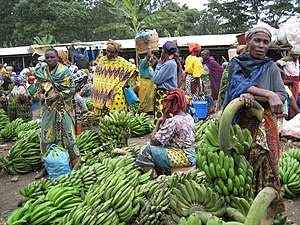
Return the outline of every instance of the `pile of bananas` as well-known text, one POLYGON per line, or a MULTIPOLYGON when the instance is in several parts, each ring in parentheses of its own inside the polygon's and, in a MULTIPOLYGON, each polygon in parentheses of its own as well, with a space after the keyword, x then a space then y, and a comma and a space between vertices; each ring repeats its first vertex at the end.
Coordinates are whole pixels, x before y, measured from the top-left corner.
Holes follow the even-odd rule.
POLYGON ((250 202, 253 200, 254 194, 252 189, 252 185, 253 169, 252 167, 243 155, 233 152, 233 156, 225 155, 224 151, 219 151, 213 148, 208 146, 204 143, 198 153, 196 159, 197 167, 202 169, 206 175, 208 184, 218 193, 223 196, 224 196, 226 203, 236 208, 235 197, 244 198, 250 202))
POLYGON ((62 219, 62 216, 71 211, 71 209, 76 208, 82 201, 80 194, 74 187, 64 187, 60 185, 56 185, 50 189, 46 195, 42 195, 36 199, 32 199, 26 202, 24 206, 14 211, 10 216, 7 221, 7 225, 18 224, 48 224, 51 220, 52 224, 59 223, 62 219))
MULTIPOLYGON (((198 122, 196 125, 196 132, 195 139, 198 146, 204 141, 209 147, 218 148, 219 148, 219 142, 218 138, 219 130, 219 121, 216 117, 215 119, 208 120, 205 122, 198 122)), ((253 140, 250 131, 247 129, 241 129, 241 127, 237 124, 235 124, 230 127, 230 131, 231 135, 230 134, 231 141, 230 139, 231 144, 230 148, 235 151, 239 154, 243 154, 248 150, 249 150, 253 143, 253 140)))
POLYGON ((9 118, 8 117, 2 109, 0 109, 0 130, 4 129, 9 122, 9 118))
POLYGON ((282 154, 279 164, 279 175, 283 185, 282 186, 284 191, 284 195, 289 198, 293 198, 299 195, 300 193, 300 164, 298 160, 300 156, 300 149, 293 148, 295 149, 290 149, 289 151, 282 154))
POLYGON ((84 113, 81 118, 82 124, 84 130, 89 129, 93 127, 94 127, 98 126, 99 122, 99 116, 97 116, 94 112, 90 111, 89 111, 85 113, 84 113))
POLYGON ((13 122, 7 124, 0 132, 0 137, 6 141, 9 141, 14 139, 17 135, 16 131, 19 126, 23 123, 23 120, 19 118, 16 119, 12 121, 13 122))
POLYGON ((87 154, 87 153, 100 146, 101 146, 102 142, 101 142, 99 133, 97 131, 93 130, 86 130, 88 131, 83 131, 81 134, 76 137, 76 143, 82 157, 83 156, 87 154))
POLYGON ((117 147, 121 147, 128 146, 127 140, 130 135, 130 131, 129 127, 130 121, 130 115, 128 114, 123 110, 119 111, 117 111, 108 115, 106 115, 102 118, 100 120, 99 125, 99 129, 100 139, 102 143, 106 143, 108 142, 112 143, 117 147))
POLYGON ((152 122, 150 116, 145 113, 142 113, 138 115, 132 115, 129 126, 132 138, 133 137, 139 137, 144 135, 148 133, 151 133, 154 127, 153 120, 152 122))
POLYGON ((46 194, 55 184, 56 183, 52 180, 48 179, 39 179, 41 180, 34 181, 30 183, 24 188, 19 191, 20 194, 25 197, 25 201, 24 199, 23 202, 28 200, 29 199, 36 199, 40 196, 46 194))
POLYGON ((17 127, 15 131, 16 133, 16 135, 18 139, 22 139, 22 138, 27 136, 28 132, 28 131, 35 130, 37 133, 37 131, 39 128, 40 127, 38 122, 34 120, 30 120, 32 121, 29 121, 25 123, 19 124, 21 125, 17 127))
POLYGON ((29 131, 28 136, 18 140, 9 151, 7 156, 0 159, 3 164, 4 169, 10 174, 15 175, 19 173, 22 174, 30 172, 37 169, 41 166, 40 145, 38 136, 36 130, 29 131))

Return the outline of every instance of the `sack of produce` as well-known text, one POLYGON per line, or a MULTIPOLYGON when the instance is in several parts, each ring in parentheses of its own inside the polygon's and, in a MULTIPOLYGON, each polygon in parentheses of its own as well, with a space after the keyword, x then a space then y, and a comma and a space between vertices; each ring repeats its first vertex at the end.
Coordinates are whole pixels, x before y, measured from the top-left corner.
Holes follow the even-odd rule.
POLYGON ((62 175, 66 175, 70 173, 71 171, 69 160, 69 155, 67 150, 62 147, 55 144, 51 144, 47 149, 43 157, 45 163, 45 167, 48 173, 49 177, 55 179, 62 175))
POLYGON ((147 53, 148 49, 148 38, 150 41, 150 46, 152 51, 157 51, 159 50, 158 43, 158 34, 155 29, 153 30, 143 30, 138 33, 135 38, 136 44, 136 49, 138 53, 139 54, 143 54, 147 53))

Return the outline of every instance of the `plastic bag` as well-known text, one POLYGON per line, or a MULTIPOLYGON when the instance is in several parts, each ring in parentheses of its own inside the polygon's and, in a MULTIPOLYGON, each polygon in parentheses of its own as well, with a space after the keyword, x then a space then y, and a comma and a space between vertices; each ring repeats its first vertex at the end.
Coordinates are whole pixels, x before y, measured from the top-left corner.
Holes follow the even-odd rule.
POLYGON ((133 90, 131 86, 128 85, 123 88, 123 89, 126 101, 127 104, 130 105, 134 103, 139 101, 139 100, 136 94, 133 90))
POLYGON ((69 162, 69 155, 67 150, 55 144, 52 144, 52 145, 48 147, 46 152, 45 153, 43 158, 45 163, 45 167, 48 173, 49 177, 55 179, 62 175, 66 175, 70 173, 71 171, 70 165, 69 162))

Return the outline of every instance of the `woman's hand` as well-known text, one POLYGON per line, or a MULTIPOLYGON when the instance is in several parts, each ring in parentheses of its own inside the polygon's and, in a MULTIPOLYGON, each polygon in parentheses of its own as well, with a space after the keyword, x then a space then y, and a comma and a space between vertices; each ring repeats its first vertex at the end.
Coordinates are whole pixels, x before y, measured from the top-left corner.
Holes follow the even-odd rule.
POLYGON ((243 100, 243 98, 245 102, 245 106, 248 107, 252 107, 254 102, 254 96, 251 94, 249 93, 245 93, 240 95, 240 100, 243 100))
POLYGON ((60 96, 58 93, 53 93, 49 95, 46 99, 48 102, 52 103, 56 101, 60 96))
POLYGON ((268 97, 270 107, 272 112, 276 114, 280 114, 283 113, 283 103, 282 101, 276 93, 269 91, 271 92, 269 92, 267 97, 268 97))

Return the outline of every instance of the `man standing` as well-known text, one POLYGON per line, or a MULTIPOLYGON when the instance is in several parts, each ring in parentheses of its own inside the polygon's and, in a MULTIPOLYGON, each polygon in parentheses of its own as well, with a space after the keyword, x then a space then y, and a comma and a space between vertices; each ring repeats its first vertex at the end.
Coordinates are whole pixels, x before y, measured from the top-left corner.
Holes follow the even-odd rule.
POLYGON ((203 64, 204 64, 208 67, 210 76, 211 87, 212 93, 212 97, 215 103, 218 99, 218 95, 223 72, 223 68, 218 63, 211 55, 210 57, 210 51, 206 49, 201 52, 201 55, 203 59, 203 64))
POLYGON ((185 61, 186 84, 186 93, 187 95, 196 94, 200 95, 202 91, 203 93, 202 76, 204 72, 203 66, 201 62, 198 57, 200 56, 201 52, 201 47, 199 44, 195 43, 191 43, 190 45, 189 43, 189 50, 192 54, 188 56, 185 61))
MULTIPOLYGON (((299 85, 299 61, 298 61, 300 53, 300 49, 293 47, 290 53, 290 55, 279 60, 275 63, 278 65, 282 72, 282 77, 284 82, 289 81, 293 81, 293 84, 291 88, 292 93, 295 100, 297 101, 298 97, 299 85)), ((295 116, 295 113, 290 107, 289 112, 289 117, 292 118, 295 116)))

